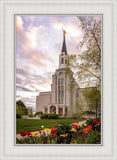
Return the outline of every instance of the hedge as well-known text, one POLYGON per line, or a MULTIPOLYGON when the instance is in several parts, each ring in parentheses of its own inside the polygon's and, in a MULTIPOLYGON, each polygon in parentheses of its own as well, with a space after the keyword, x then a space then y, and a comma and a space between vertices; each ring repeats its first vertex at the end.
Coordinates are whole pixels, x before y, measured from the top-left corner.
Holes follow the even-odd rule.
POLYGON ((39 117, 42 119, 58 119, 59 118, 58 114, 43 114, 39 117))

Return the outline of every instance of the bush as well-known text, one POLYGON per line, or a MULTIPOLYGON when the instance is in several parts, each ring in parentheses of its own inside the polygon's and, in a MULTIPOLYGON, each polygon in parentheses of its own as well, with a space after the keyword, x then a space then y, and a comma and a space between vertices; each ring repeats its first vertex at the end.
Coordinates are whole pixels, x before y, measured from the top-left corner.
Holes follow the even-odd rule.
POLYGON ((82 137, 78 137, 78 138, 72 140, 71 143, 72 144, 82 144, 83 142, 83 138, 82 137))
POLYGON ((84 110, 83 115, 87 115, 96 114, 95 112, 89 111, 85 111, 84 110))
POLYGON ((39 117, 42 119, 48 119, 48 114, 43 114, 39 117))
POLYGON ((72 127, 72 126, 64 122, 62 123, 60 123, 55 126, 56 130, 57 128, 57 134, 56 132, 57 136, 57 142, 58 144, 65 143, 69 143, 71 141, 72 133, 71 131, 72 127), (64 136, 61 136, 62 135, 64 136), (67 137, 64 137, 65 136, 67 137))
POLYGON ((57 114, 49 114, 48 117, 48 119, 58 119, 59 118, 57 114))
POLYGON ((40 118, 43 119, 58 119, 59 118, 57 114, 42 114, 40 118))
POLYGON ((40 111, 41 112, 36 112, 34 116, 38 115, 42 115, 44 113, 40 111))
POLYGON ((21 115, 17 114, 16 113, 16 118, 21 118, 21 115))
POLYGON ((34 117, 33 114, 29 114, 28 117, 34 117))
POLYGON ((100 133, 101 129, 101 123, 99 126, 98 124, 93 122, 93 120, 97 120, 97 122, 100 122, 100 118, 95 118, 97 119, 90 119, 86 121, 87 126, 92 126, 93 131, 94 130, 98 130, 100 133))
POLYGON ((94 132, 90 132, 89 131, 88 136, 85 141, 85 144, 93 144, 100 143, 101 137, 99 134, 99 133, 96 129, 94 132))
MULTIPOLYGON (((94 119, 90 119, 86 121, 87 125, 93 125, 94 124, 93 121, 94 119)), ((98 123, 100 120, 100 118, 95 118, 95 121, 96 119, 98 123)))

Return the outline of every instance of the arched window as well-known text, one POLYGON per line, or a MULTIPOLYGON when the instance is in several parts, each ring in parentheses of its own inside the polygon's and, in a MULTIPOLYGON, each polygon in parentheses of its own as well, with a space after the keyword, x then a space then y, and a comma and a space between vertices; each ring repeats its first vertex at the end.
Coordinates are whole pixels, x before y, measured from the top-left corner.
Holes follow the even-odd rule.
POLYGON ((58 100, 59 104, 63 104, 64 100, 64 79, 62 78, 58 80, 58 100))
POLYGON ((59 76, 63 76, 63 72, 61 72, 60 71, 59 76))

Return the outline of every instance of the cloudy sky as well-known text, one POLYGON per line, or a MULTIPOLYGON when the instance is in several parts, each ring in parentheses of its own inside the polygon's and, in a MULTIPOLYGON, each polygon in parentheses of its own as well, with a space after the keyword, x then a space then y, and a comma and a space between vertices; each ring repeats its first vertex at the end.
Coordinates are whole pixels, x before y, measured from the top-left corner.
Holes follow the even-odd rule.
POLYGON ((36 105, 36 96, 37 94, 38 96, 41 91, 50 91, 50 88, 52 75, 58 67, 59 59, 59 55, 61 51, 62 46, 63 38, 62 28, 66 30, 66 40, 67 50, 69 54, 79 54, 80 50, 78 46, 80 40, 81 40, 83 32, 82 31, 79 27, 79 23, 77 17, 75 16, 16 16, 16 100, 20 99, 25 103, 27 107, 32 107, 35 111, 36 105))

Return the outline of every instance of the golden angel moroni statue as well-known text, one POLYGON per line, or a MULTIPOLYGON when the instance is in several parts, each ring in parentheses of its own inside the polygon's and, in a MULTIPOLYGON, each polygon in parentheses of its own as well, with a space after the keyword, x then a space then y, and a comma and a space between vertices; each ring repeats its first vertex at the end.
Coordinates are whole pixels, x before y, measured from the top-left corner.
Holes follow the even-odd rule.
POLYGON ((64 39, 65 37, 66 31, 63 29, 62 28, 63 34, 64 39))

